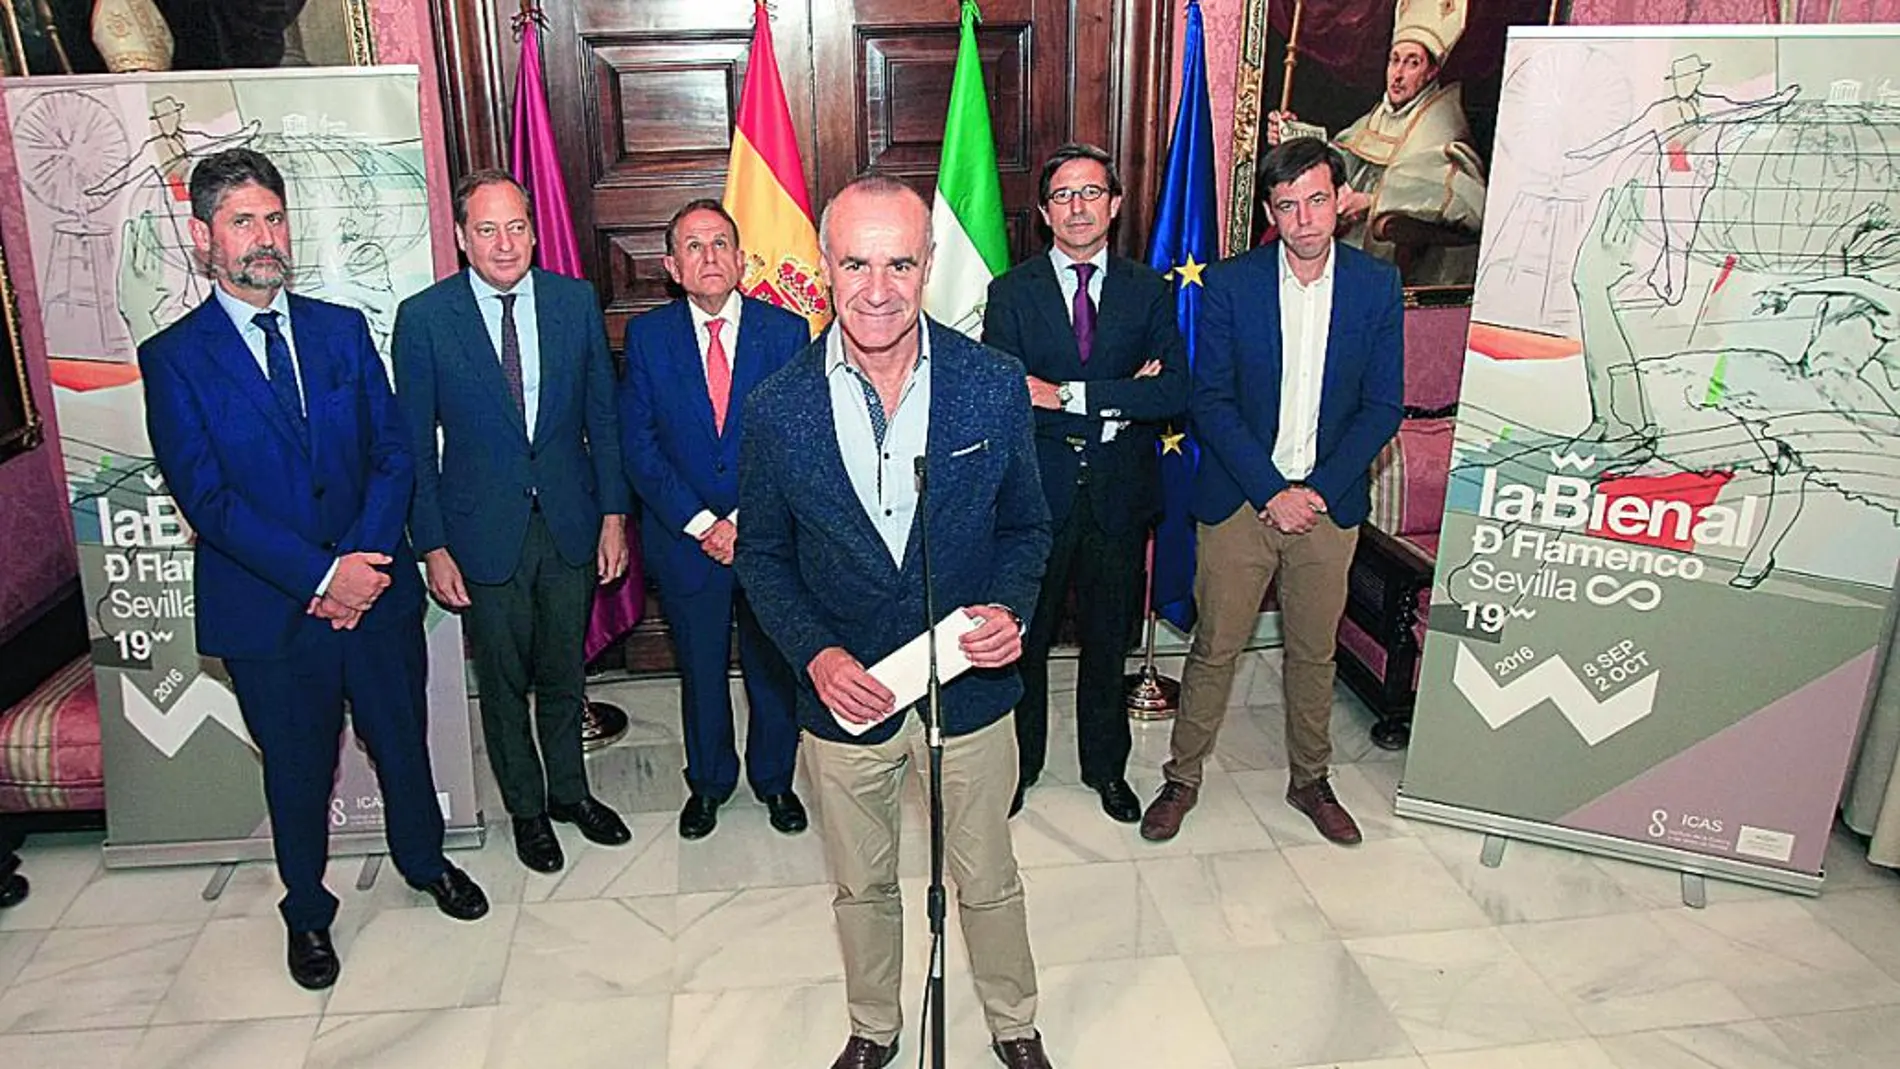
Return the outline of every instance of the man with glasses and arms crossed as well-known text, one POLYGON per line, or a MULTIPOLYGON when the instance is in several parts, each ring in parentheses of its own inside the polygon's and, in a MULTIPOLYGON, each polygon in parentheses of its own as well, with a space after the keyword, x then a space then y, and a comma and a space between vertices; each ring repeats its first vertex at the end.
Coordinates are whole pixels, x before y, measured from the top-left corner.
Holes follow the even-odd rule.
POLYGON ((1054 238, 1048 255, 1033 257, 991 282, 985 316, 984 342, 1023 361, 1035 419, 1038 462, 1055 538, 1021 663, 1025 693, 1015 712, 1020 765, 1012 815, 1043 768, 1047 745, 1049 654, 1073 583, 1081 650, 1075 703, 1081 780, 1098 793, 1104 811, 1117 822, 1132 823, 1140 819, 1141 805, 1124 778, 1131 742, 1122 689, 1125 656, 1139 611, 1146 532, 1160 510, 1156 441, 1163 421, 1180 415, 1187 403, 1188 369, 1172 289, 1148 266, 1108 253, 1109 232, 1122 203, 1122 184, 1111 156, 1093 145, 1069 144, 1057 150, 1040 170, 1041 213, 1054 238))

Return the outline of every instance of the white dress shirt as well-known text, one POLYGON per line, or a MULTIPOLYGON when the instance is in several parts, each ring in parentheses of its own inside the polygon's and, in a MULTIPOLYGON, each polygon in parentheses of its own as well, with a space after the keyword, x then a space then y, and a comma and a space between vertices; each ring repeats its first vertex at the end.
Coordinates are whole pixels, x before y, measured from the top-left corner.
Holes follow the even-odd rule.
MULTIPOLYGON (((530 270, 506 293, 518 296, 512 308, 522 368, 523 412, 526 434, 529 441, 533 441, 537 420, 541 375, 537 309, 535 300, 534 275, 530 270)), ((468 272, 470 284, 499 364, 502 347, 502 306, 500 298, 505 295, 470 268, 468 272)))
POLYGON ((1272 454, 1273 464, 1289 482, 1305 479, 1316 465, 1317 432, 1332 307, 1336 248, 1329 245, 1322 273, 1310 284, 1302 284, 1294 274, 1284 245, 1279 269, 1280 325, 1283 363, 1279 428, 1272 454))
POLYGON ((838 446, 844 467, 859 501, 897 566, 902 566, 918 502, 913 459, 924 454, 929 434, 931 390, 928 328, 920 320, 918 359, 887 422, 882 442, 878 440, 870 406, 881 403, 867 377, 846 358, 841 329, 834 324, 827 332, 826 373, 838 446))
MULTIPOLYGON (((686 301, 693 328, 702 368, 702 375, 706 374, 711 335, 707 324, 714 319, 722 320, 726 325, 721 328, 721 341, 727 356, 729 372, 736 373, 737 338, 743 306, 743 299, 735 288, 717 314, 708 314, 691 300, 686 301)), ((699 539, 716 524, 718 518, 708 509, 701 508, 688 522, 682 530, 689 538, 699 539)), ((725 518, 736 526, 738 511, 735 507, 725 518)))

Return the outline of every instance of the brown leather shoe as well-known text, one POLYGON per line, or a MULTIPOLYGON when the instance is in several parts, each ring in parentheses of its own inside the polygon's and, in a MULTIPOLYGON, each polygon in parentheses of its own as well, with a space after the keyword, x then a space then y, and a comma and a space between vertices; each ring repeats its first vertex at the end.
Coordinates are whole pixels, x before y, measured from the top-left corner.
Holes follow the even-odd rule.
POLYGON ((1333 843, 1344 845, 1357 845, 1363 840, 1361 831, 1347 810, 1339 803, 1328 780, 1322 779, 1300 788, 1289 788, 1285 799, 1291 806, 1307 815, 1321 835, 1333 843))
POLYGON ((1175 782, 1169 781, 1164 783, 1156 799, 1149 805, 1141 820, 1140 833, 1144 839, 1157 842, 1170 840, 1177 835, 1186 815, 1198 802, 1198 788, 1175 782))
POLYGON ((1009 1069, 1053 1069, 1043 1048, 1040 1033, 1025 1039, 1005 1041, 999 1040, 993 1041, 992 1049, 1001 1063, 1009 1069))
POLYGON ((848 1040, 842 1052, 834 1062, 831 1069, 881 1069, 893 1062, 899 1049, 896 1039, 888 1046, 881 1046, 863 1037, 852 1035, 848 1040))

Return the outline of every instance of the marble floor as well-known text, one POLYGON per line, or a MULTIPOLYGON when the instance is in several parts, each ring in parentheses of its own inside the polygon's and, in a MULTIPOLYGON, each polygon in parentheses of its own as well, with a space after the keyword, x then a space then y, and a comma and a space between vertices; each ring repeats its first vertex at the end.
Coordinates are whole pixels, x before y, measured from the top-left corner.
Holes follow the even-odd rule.
MULTIPOLYGON (((1014 824, 1042 987, 1041 1027, 1062 1069, 1267 1069, 1332 1066, 1360 1069, 1772 1069, 1900 1065, 1900 878, 1870 866, 1850 833, 1832 843, 1826 893, 1814 900, 1711 882, 1707 909, 1683 908, 1674 873, 1513 843, 1499 869, 1480 865, 1478 836, 1397 818, 1391 808, 1403 761, 1369 744, 1370 714, 1342 688, 1336 701, 1337 789, 1368 833, 1356 850, 1327 846, 1285 802, 1277 653, 1248 654, 1204 797, 1179 839, 1159 846, 1106 819, 1076 777, 1073 738, 1056 725, 1049 771, 1014 824)), ((218 901, 203 900, 209 868, 104 872, 96 836, 37 837, 24 853, 33 897, 0 915, 0 1066, 6 1069, 623 1067, 823 1069, 845 1037, 842 978, 818 835, 777 836, 749 796, 734 800, 711 839, 682 844, 672 830, 682 791, 674 684, 637 680, 597 688, 636 717, 629 738, 589 758, 599 794, 631 815, 636 842, 618 850, 594 848, 560 826, 570 864, 557 876, 531 875, 515 862, 505 820, 492 829, 485 848, 457 855, 495 902, 484 922, 454 924, 387 872, 369 891, 354 890, 358 861, 333 865, 343 977, 329 993, 303 992, 284 975, 276 877, 266 863, 242 865, 218 901)), ((907 1009, 923 989, 925 846, 920 796, 913 789, 902 866, 909 924, 907 1009)), ((993 1066, 954 924, 949 953, 949 1065, 993 1066)), ((1138 724, 1130 779, 1145 798, 1156 788, 1168 727, 1138 724)), ((914 1009, 899 1064, 916 1064, 914 1009)), ((1072 663, 1053 674, 1073 688, 1072 663)), ((487 812, 501 812, 486 781, 487 812)))

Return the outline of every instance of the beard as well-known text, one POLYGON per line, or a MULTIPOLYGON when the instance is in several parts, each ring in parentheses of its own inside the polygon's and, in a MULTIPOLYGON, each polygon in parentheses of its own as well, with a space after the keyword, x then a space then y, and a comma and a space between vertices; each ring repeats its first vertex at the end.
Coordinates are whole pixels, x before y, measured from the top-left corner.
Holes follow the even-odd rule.
POLYGON ((241 257, 236 264, 226 269, 227 277, 236 285, 250 289, 269 289, 284 285, 290 275, 290 261, 287 253, 272 246, 255 249, 241 257))

